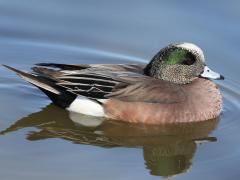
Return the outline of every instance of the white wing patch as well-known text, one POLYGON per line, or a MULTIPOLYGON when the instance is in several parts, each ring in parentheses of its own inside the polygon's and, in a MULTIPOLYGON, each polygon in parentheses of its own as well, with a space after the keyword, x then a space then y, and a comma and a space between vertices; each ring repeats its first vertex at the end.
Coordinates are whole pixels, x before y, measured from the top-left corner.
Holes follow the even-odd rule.
POLYGON ((81 113, 87 115, 99 117, 104 117, 105 115, 103 107, 98 103, 94 101, 82 96, 78 96, 70 105, 67 109, 66 107, 67 110, 72 112, 81 113))

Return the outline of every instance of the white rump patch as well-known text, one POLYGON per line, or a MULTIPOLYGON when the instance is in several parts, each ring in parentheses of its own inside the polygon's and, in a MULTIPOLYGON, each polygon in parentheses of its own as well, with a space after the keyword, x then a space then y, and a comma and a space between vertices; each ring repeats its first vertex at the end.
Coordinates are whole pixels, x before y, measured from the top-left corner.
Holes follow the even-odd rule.
POLYGON ((179 47, 189 50, 194 51, 198 53, 203 62, 205 62, 204 54, 201 48, 196 45, 192 43, 191 43, 183 42, 185 43, 181 43, 175 46, 179 47))
MULTIPOLYGON (((87 115, 99 117, 104 117, 105 115, 103 107, 98 103, 85 97, 79 96, 70 104, 71 105, 67 108, 66 108, 67 110, 72 112, 81 113, 87 115)), ((102 100, 100 100, 98 101, 102 102, 102 100)))

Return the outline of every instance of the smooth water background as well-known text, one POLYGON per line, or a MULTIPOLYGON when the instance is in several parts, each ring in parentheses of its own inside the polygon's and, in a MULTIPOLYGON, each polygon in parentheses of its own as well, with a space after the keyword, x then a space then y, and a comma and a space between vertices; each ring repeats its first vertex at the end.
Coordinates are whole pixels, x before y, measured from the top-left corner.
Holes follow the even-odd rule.
POLYGON ((129 136, 125 135, 127 127, 121 124, 107 124, 100 128, 90 129, 76 125, 68 118, 67 112, 52 105, 48 106, 50 102, 40 91, 25 82, 4 68, 0 68, 0 130, 4 130, 13 125, 6 133, 0 136, 0 179, 6 180, 25 179, 23 180, 62 179, 74 180, 79 179, 159 179, 170 176, 174 179, 203 179, 207 180, 222 179, 239 179, 240 153, 240 85, 239 62, 240 22, 240 1, 170 1, 148 0, 117 1, 107 0, 100 1, 94 0, 85 1, 67 0, 0 0, 0 63, 27 70, 34 64, 40 62, 75 63, 110 63, 147 62, 159 49, 172 42, 186 41, 198 44, 205 52, 207 64, 216 71, 220 72, 226 77, 226 81, 217 81, 224 95, 224 110, 218 123, 204 125, 198 133, 198 126, 191 132, 183 136, 175 134, 168 130, 152 136, 152 128, 133 127, 128 130, 129 136))

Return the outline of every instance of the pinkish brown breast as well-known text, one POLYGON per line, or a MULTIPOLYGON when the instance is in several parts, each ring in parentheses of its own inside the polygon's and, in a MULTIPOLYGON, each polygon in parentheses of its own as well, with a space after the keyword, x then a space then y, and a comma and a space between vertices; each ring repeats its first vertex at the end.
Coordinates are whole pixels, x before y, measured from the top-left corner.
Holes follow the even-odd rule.
POLYGON ((111 99, 104 105, 104 109, 106 114, 108 118, 112 119, 125 121, 134 123, 157 124, 167 123, 188 122, 195 122, 207 120, 212 119, 218 117, 222 109, 222 97, 220 93, 219 88, 211 81, 199 78, 190 84, 183 85, 182 89, 186 96, 185 100, 180 102, 174 103, 161 103, 131 102, 127 102, 116 99, 111 99))

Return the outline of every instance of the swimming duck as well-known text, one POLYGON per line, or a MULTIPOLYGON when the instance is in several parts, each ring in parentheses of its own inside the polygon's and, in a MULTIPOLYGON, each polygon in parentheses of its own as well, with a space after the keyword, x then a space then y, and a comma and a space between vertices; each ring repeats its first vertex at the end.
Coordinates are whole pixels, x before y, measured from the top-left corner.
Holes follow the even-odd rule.
POLYGON ((197 122, 215 118, 219 116, 222 109, 222 97, 218 87, 211 79, 224 79, 223 76, 213 71, 206 66, 203 51, 196 44, 185 43, 173 43, 162 49, 154 56, 148 64, 85 64, 75 65, 71 64, 41 63, 32 68, 33 72, 25 72, 6 65, 2 65, 15 72, 21 77, 41 90, 57 105, 70 111, 98 117, 106 117, 107 119, 118 120, 135 123, 155 124, 172 123, 197 122))

